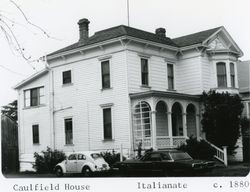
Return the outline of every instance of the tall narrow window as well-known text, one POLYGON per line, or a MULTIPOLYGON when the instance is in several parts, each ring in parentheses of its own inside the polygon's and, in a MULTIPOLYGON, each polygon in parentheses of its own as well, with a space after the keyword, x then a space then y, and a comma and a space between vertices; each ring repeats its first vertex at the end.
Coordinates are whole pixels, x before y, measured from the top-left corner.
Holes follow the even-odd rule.
POLYGON ((235 74, 234 63, 230 63, 230 75, 231 83, 231 87, 235 88, 235 74))
POLYGON ((38 106, 45 103, 45 100, 44 87, 37 87, 39 88, 34 88, 27 90, 24 91, 24 97, 25 107, 36 106, 38 106))
POLYGON ((37 123, 36 125, 32 125, 32 129, 33 139, 33 144, 39 144, 39 126, 37 123))
POLYGON ((222 62, 218 63, 217 64, 217 79, 218 87, 227 87, 227 83, 226 70, 226 64, 222 62))
POLYGON ((68 84, 72 82, 71 77, 71 70, 66 71, 62 72, 63 84, 68 84))
POLYGON ((64 121, 65 125, 65 143, 68 144, 73 144, 73 131, 72 118, 69 118, 64 120, 65 122, 64 121))
POLYGON ((174 73, 173 64, 167 64, 167 68, 168 78, 168 89, 170 90, 174 90, 174 73))
POLYGON ((103 124, 104 128, 103 126, 104 130, 104 139, 112 139, 112 121, 111 112, 111 108, 106 108, 104 109, 103 110, 103 124))
POLYGON ((108 88, 110 88, 110 64, 108 59, 107 61, 105 61, 101 62, 102 78, 102 87, 103 89, 108 88))
POLYGON ((36 89, 32 89, 30 90, 31 96, 31 106, 38 106, 39 102, 39 96, 38 98, 39 93, 39 89, 35 88, 36 89))
POLYGON ((141 58, 141 81, 142 85, 144 85, 148 86, 149 85, 148 78, 148 60, 143 58, 141 58))

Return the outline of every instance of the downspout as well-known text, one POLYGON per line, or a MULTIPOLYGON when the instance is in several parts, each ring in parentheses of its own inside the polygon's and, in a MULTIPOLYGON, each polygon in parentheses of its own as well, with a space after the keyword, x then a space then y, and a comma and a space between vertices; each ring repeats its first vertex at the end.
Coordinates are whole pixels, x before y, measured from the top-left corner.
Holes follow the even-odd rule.
POLYGON ((52 137, 53 143, 53 148, 54 150, 56 146, 55 145, 55 122, 54 113, 55 115, 54 110, 54 74, 53 70, 51 70, 52 80, 52 90, 51 94, 52 98, 52 129, 53 133, 52 137))
POLYGON ((50 77, 49 82, 50 86, 48 87, 50 88, 49 92, 49 96, 50 108, 49 106, 50 112, 50 123, 52 135, 51 142, 52 147, 51 145, 52 150, 55 150, 55 129, 54 112, 54 74, 52 69, 48 64, 46 55, 45 57, 46 67, 48 68, 50 72, 50 76, 48 77, 50 77))

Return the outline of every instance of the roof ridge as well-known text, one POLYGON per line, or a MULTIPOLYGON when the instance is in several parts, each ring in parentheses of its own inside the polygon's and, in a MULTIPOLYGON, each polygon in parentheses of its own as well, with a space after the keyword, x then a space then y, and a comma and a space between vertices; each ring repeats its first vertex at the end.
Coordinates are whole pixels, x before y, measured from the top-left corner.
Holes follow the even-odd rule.
POLYGON ((122 27, 126 25, 119 25, 117 26, 116 26, 108 28, 95 32, 94 35, 90 36, 92 37, 99 34, 100 33, 101 33, 112 30, 116 28, 122 27))
POLYGON ((210 31, 222 28, 224 28, 224 26, 220 26, 218 27, 217 27, 205 30, 200 31, 185 35, 173 38, 172 40, 179 39, 177 38, 182 38, 188 36, 195 35, 201 33, 210 31))

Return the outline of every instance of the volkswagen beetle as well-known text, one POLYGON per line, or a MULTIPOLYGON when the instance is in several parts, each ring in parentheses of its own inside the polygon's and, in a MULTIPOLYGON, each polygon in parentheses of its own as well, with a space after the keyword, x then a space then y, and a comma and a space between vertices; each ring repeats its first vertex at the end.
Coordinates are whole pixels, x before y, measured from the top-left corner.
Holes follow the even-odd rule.
POLYGON ((59 177, 63 176, 65 174, 82 173, 84 177, 85 176, 90 176, 94 173, 107 172, 110 168, 108 164, 98 152, 92 151, 86 151, 84 152, 76 152, 72 153, 63 161, 59 163, 55 166, 55 174, 59 177))

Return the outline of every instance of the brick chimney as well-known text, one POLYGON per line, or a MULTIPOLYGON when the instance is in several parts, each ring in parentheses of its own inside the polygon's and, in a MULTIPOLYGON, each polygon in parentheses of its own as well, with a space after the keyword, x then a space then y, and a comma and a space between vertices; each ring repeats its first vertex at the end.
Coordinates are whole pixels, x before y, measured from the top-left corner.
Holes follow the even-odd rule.
POLYGON ((162 37, 166 37, 166 32, 165 28, 158 28, 155 30, 155 34, 162 37))
POLYGON ((83 44, 85 44, 87 41, 89 37, 89 25, 90 21, 88 19, 84 18, 82 20, 81 18, 78 22, 79 28, 79 42, 83 44))

